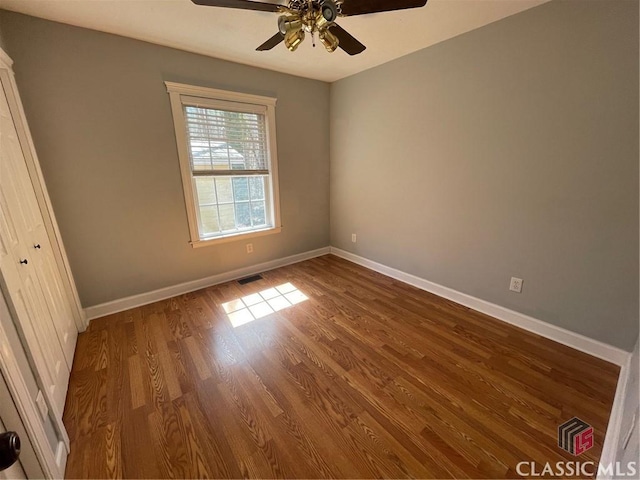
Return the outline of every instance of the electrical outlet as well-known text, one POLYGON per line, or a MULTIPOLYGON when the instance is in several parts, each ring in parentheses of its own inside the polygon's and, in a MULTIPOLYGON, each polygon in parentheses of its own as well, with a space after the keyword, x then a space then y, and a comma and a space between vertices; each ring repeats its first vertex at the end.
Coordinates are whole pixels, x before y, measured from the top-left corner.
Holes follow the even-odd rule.
POLYGON ((521 293, 522 290, 523 280, 519 278, 513 277, 511 277, 510 285, 509 289, 514 292, 521 293))
POLYGON ((246 250, 248 254, 254 253, 253 252, 253 245, 252 243, 248 243, 247 245, 246 243, 246 250))
POLYGON ((352 243, 356 243, 357 241, 357 235, 354 233, 352 233, 351 239, 352 243))

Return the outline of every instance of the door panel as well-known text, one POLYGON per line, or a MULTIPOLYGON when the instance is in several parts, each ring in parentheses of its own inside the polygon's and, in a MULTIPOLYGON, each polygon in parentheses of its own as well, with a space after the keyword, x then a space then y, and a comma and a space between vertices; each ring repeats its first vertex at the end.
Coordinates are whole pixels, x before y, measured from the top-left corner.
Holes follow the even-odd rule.
POLYGON ((70 374, 63 356, 61 356, 60 346, 56 339, 56 334, 50 322, 38 322, 37 319, 46 317, 45 308, 39 300, 39 293, 31 278, 23 278, 24 289, 19 293, 14 303, 23 303, 26 319, 30 325, 37 325, 41 330, 36 330, 31 327, 25 327, 25 334, 29 329, 28 336, 34 339, 31 344, 36 343, 40 350, 44 354, 44 358, 53 359, 44 366, 52 382, 47 386, 59 412, 63 412, 69 378, 70 374))
POLYGON ((65 292, 62 282, 48 238, 44 234, 37 244, 41 248, 35 248, 32 256, 42 292, 45 297, 45 303, 51 317, 66 360, 67 370, 71 369, 75 350, 75 346, 78 334, 75 323, 72 310, 65 292))
POLYGON ((46 303, 49 309, 50 314, 53 318, 57 336, 62 347, 66 362, 66 367, 69 371, 72 366, 78 332, 77 332, 71 308, 64 294, 60 279, 54 263, 54 258, 43 253, 43 258, 41 264, 36 263, 37 268, 39 265, 38 278, 45 280, 40 282, 41 288, 47 299, 46 303))
POLYGON ((6 256, 11 251, 17 247, 18 241, 16 229, 13 220, 9 214, 6 200, 4 192, 0 189, 0 230, 3 234, 0 238, 0 257, 6 256))

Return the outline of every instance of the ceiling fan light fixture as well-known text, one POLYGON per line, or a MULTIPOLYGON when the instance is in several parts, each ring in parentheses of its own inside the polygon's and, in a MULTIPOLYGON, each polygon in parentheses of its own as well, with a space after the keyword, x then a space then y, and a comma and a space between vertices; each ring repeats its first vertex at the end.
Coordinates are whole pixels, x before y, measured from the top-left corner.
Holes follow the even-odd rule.
POLYGON ((322 43, 326 49, 330 53, 335 51, 339 45, 339 41, 337 37, 328 30, 322 30, 319 34, 319 38, 322 43))
POLYGON ((300 30, 303 26, 302 20, 299 16, 295 15, 283 15, 278 18, 278 29, 282 35, 286 35, 292 32, 300 30))
POLYGON ((292 52, 294 52, 302 42, 305 37, 305 32, 301 29, 297 30, 292 30, 288 32, 285 36, 284 42, 286 47, 292 52))
POLYGON ((333 0, 324 0, 320 3, 320 7, 316 16, 315 23, 316 21, 316 27, 320 30, 325 28, 334 23, 338 15, 338 10, 336 4, 333 0))
POLYGON ((310 34, 314 40, 316 32, 326 49, 331 53, 338 47, 351 56, 362 53, 366 48, 365 46, 335 22, 338 16, 353 16, 417 8, 425 6, 428 0, 287 0, 287 5, 276 3, 272 0, 267 1, 261 0, 191 0, 194 4, 215 7, 278 13, 278 32, 256 48, 257 52, 270 50, 284 41, 286 47, 291 51, 295 51, 305 37, 305 32, 310 34))

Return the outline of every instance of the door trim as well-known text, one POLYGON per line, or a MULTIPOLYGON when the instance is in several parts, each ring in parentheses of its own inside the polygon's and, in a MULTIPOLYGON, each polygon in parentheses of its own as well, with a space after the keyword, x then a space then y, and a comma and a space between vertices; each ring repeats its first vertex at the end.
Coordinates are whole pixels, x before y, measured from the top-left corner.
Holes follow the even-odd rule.
POLYGON ((88 323, 83 309, 80 300, 55 216, 44 180, 20 97, 12 66, 13 61, 4 50, 0 49, 0 79, 5 87, 7 99, 24 155, 31 182, 43 217, 46 230, 52 244, 53 253, 60 272, 67 295, 70 300, 76 326, 79 332, 85 331, 88 323))

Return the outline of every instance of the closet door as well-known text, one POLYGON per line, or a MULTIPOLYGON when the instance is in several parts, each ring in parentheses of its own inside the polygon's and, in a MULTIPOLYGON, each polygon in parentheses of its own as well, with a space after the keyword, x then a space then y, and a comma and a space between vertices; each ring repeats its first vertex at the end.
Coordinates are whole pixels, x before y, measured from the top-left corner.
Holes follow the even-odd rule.
POLYGON ((50 400, 56 416, 61 416, 64 406, 70 370, 63 346, 61 330, 51 312, 56 308, 49 303, 44 285, 47 281, 46 276, 40 276, 43 262, 37 256, 42 249, 34 248, 42 240, 38 233, 43 227, 42 215, 39 209, 16 130, 3 87, 0 92, 0 270, 11 305, 15 311, 22 334, 30 352, 31 359, 50 400))
POLYGON ((40 287, 44 296, 44 302, 53 321, 53 325, 64 353, 67 369, 71 370, 78 332, 75 324, 71 306, 65 292, 61 277, 55 261, 49 239, 43 223, 33 233, 33 248, 31 257, 33 261, 40 287))

